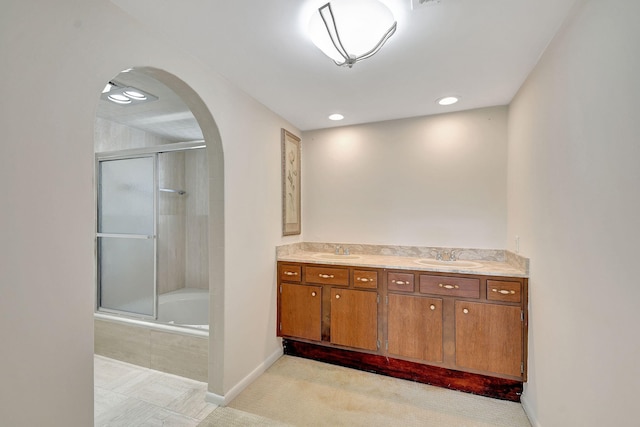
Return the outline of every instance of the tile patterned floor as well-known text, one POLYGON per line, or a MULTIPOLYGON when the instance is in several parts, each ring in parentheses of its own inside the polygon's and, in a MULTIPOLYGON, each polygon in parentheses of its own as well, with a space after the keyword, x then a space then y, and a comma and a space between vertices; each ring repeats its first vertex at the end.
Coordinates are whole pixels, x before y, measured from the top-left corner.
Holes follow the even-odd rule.
POLYGON ((95 427, 153 427, 157 426, 174 427, 195 427, 218 406, 204 402, 207 384, 189 379, 148 369, 96 355, 94 359, 95 372, 94 377, 95 390, 94 423, 95 427))

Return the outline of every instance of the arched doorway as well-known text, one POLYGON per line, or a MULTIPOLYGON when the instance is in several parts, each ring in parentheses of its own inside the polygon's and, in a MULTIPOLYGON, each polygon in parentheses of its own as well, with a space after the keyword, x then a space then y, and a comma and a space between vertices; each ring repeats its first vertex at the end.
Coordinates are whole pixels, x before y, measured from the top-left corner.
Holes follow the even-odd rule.
MULTIPOLYGON (((127 88, 140 89, 143 95, 150 95, 159 99, 134 107, 127 105, 107 104, 106 95, 102 94, 101 104, 108 105, 104 112, 98 109, 96 121, 96 143, 104 144, 104 139, 114 139, 127 133, 125 126, 134 127, 138 135, 136 145, 115 141, 112 147, 99 146, 98 152, 118 151, 117 155, 97 157, 96 166, 97 175, 101 172, 101 160, 113 160, 112 165, 116 165, 115 160, 141 159, 151 153, 149 164, 155 163, 156 173, 162 162, 158 157, 167 155, 166 147, 171 146, 171 154, 186 149, 189 155, 199 149, 198 144, 205 146, 206 186, 194 192, 206 190, 208 213, 205 224, 209 235, 202 243, 206 249, 206 270, 195 275, 207 278, 209 323, 207 366, 209 391, 222 393, 223 349, 224 284, 224 166, 222 145, 217 126, 206 105, 193 89, 173 74, 151 67, 138 67, 119 74, 111 80, 117 90, 108 92, 117 93, 127 88), (179 101, 163 104, 171 94, 179 101), (107 119, 118 124, 98 123, 107 119), (175 104, 182 104, 183 108, 175 104)), ((173 198, 173 210, 180 210, 179 204, 189 192, 181 188, 159 185, 156 181, 155 195, 156 211, 159 197, 166 196, 173 198)), ((157 322, 159 313, 153 311, 158 302, 154 299, 150 309, 142 314, 157 322)), ((169 258, 166 254, 158 253, 156 246, 156 263, 169 258)), ((203 235, 201 227, 190 233, 202 240, 203 235)), ((153 270, 156 279, 161 276, 157 263, 153 270)), ((153 298, 160 294, 156 280, 153 298)), ((97 293, 97 308, 101 307, 101 294, 97 293)), ((98 257, 97 261, 98 279, 100 278, 100 261, 98 257)), ((186 225, 190 226, 198 220, 191 219, 186 225)), ((185 173, 195 172, 188 165, 185 173)), ((132 170, 140 169, 140 165, 132 165, 132 170)), ((122 307, 117 307, 117 314, 122 314, 122 307)), ((192 160, 191 165, 198 164, 198 159, 192 160)), ((170 255, 176 258, 175 249, 170 255)), ((166 160, 167 165, 176 161, 166 160)), ((196 248, 195 253, 205 252, 196 248)), ((98 241, 102 230, 98 229, 98 241)), ((114 232, 105 234, 127 234, 114 232)), ((102 195, 97 191, 98 200, 102 195)), ((98 212, 98 227, 100 217, 98 212)), ((131 99, 135 100, 136 94, 131 99)))

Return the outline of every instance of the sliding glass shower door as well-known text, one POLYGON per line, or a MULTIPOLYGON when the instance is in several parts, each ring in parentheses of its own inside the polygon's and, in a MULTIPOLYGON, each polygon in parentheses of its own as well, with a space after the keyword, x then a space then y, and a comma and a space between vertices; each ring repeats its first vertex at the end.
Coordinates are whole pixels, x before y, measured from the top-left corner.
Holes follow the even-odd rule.
POLYGON ((98 272, 98 308, 103 311, 122 312, 150 318, 156 318, 156 196, 156 155, 131 158, 102 160, 98 160, 98 222, 97 226, 98 272))

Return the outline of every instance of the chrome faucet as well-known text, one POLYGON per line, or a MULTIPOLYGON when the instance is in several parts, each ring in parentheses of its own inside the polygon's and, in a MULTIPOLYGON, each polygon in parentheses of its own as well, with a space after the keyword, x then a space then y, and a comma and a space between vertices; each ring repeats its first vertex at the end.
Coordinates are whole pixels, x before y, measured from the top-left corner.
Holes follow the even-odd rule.
POLYGON ((344 247, 340 245, 336 245, 335 251, 335 255, 349 255, 350 253, 350 252, 349 248, 344 247))
POLYGON ((456 255, 454 250, 448 251, 450 250, 445 250, 441 251, 438 251, 436 258, 437 260, 448 261, 456 261, 456 255))

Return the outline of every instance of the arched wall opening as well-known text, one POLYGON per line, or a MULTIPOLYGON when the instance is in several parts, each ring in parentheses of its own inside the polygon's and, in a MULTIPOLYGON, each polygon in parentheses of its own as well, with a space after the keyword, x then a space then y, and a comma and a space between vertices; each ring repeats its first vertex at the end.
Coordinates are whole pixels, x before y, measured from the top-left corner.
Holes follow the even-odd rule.
POLYGON ((136 67, 135 72, 140 73, 161 83, 174 92, 189 109, 201 130, 206 148, 206 160, 208 172, 208 261, 209 319, 208 360, 208 390, 214 393, 223 394, 224 316, 224 164, 222 142, 217 125, 209 110, 198 94, 191 87, 178 77, 166 71, 151 67, 136 67))

